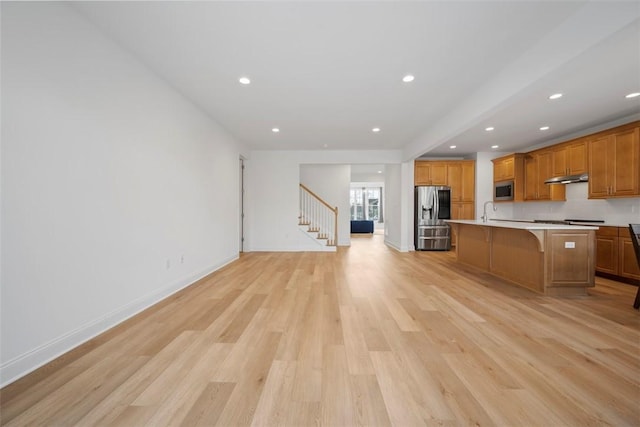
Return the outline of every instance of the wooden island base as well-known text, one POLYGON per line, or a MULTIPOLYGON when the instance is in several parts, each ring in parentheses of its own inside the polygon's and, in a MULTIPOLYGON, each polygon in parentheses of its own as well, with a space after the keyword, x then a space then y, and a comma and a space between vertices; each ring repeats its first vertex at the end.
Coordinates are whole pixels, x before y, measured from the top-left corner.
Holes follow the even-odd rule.
POLYGON ((457 234, 457 244, 456 249, 458 261, 476 267, 521 286, 546 295, 557 296, 587 295, 587 288, 595 286, 595 230, 584 227, 575 227, 571 229, 551 229, 537 226, 512 228, 502 225, 489 225, 478 223, 460 221, 451 223, 453 232, 457 234))

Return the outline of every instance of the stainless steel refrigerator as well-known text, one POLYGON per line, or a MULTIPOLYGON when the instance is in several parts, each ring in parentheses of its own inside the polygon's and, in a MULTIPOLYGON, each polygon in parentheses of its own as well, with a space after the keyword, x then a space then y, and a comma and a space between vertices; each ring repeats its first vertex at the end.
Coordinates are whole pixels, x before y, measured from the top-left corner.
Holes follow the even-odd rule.
POLYGON ((417 186, 415 189, 415 237, 414 242, 416 250, 451 250, 451 232, 450 227, 444 220, 451 219, 451 192, 450 187, 444 186, 417 186))

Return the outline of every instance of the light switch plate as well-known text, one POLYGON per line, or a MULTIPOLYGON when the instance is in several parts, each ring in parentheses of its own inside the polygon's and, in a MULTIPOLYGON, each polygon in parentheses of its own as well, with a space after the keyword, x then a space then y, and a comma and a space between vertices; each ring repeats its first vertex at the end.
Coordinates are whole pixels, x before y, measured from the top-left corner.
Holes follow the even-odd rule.
POLYGON ((571 249, 575 248, 575 242, 569 241, 568 241, 564 243, 564 247, 567 248, 571 249))

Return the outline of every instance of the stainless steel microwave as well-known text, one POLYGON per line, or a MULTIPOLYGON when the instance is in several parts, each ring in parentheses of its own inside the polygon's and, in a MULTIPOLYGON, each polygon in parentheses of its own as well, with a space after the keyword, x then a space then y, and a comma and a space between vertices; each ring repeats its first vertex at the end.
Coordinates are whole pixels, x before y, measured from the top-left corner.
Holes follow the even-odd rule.
POLYGON ((509 201, 514 200, 514 181, 503 181, 494 183, 494 201, 509 201))

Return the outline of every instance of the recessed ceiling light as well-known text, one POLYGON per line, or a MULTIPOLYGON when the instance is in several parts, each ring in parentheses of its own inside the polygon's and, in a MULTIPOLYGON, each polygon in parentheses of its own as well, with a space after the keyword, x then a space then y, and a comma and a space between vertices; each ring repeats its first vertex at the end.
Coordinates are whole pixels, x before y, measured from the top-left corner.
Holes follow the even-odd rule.
POLYGON ((489 127, 485 128, 485 131, 493 131, 494 129, 494 127, 489 127))
POLYGON ((251 80, 247 77, 241 77, 240 79, 239 77, 239 82, 244 85, 247 85, 251 83, 251 80))
POLYGON ((543 131, 549 130, 550 127, 548 126, 543 126, 539 128, 542 132, 543 131))
POLYGON ((278 128, 272 128, 272 132, 276 133, 280 132, 280 129, 278 128))
POLYGON ((499 148, 499 145, 492 145, 491 147, 492 149, 496 149, 499 148))
POLYGON ((634 98, 640 96, 640 92, 633 92, 635 93, 631 93, 625 96, 625 98, 634 98))
POLYGON ((373 128, 372 131, 373 132, 378 133, 376 132, 380 132, 380 128, 376 127, 377 128, 373 128))
POLYGON ((563 95, 562 93, 556 93, 551 95, 550 94, 549 99, 551 99, 553 100, 561 98, 563 95))
POLYGON ((458 146, 454 145, 449 146, 450 149, 454 149, 458 146))
POLYGON ((412 75, 405 75, 402 80, 404 82, 409 83, 407 82, 411 82, 416 78, 412 75))
POLYGON ((380 174, 383 172, 380 170, 376 172, 379 174, 380 174))

